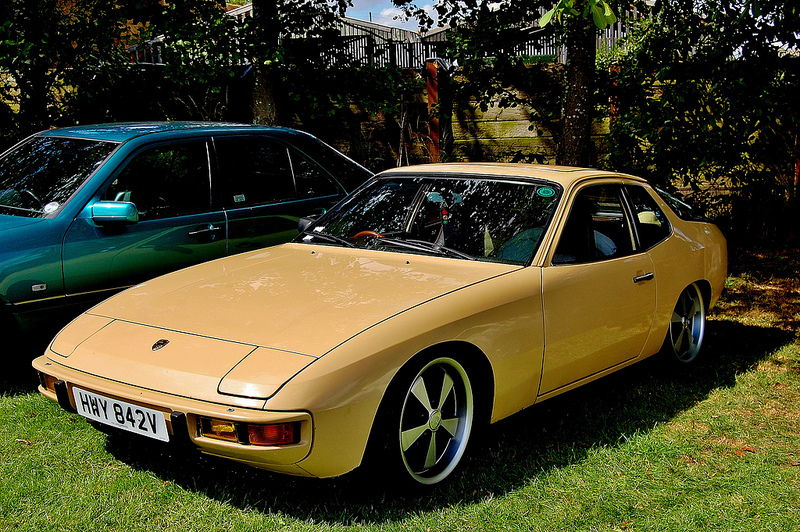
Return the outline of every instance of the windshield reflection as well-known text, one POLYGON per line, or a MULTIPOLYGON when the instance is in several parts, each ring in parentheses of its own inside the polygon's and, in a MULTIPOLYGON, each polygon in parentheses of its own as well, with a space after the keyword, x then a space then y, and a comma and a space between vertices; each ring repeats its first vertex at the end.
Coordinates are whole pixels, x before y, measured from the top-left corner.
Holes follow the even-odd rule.
POLYGON ((90 140, 50 137, 35 137, 7 153, 0 161, 0 210, 5 214, 34 217, 41 217, 56 211, 94 171, 114 149, 117 144, 90 140))
POLYGON ((556 183, 524 181, 498 181, 486 178, 456 178, 389 176, 376 180, 321 218, 299 237, 299 241, 333 245, 341 245, 400 252, 437 255, 455 258, 519 264, 526 264, 534 254, 550 221, 561 194, 561 188, 556 183))

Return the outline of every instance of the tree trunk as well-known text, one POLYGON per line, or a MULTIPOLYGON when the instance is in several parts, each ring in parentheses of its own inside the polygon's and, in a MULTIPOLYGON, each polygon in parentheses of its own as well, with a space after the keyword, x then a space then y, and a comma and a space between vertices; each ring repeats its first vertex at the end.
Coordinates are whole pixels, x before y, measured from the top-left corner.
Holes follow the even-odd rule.
POLYGON ((563 126, 561 138, 557 148, 557 164, 571 166, 590 167, 593 149, 591 137, 592 111, 596 55, 596 31, 592 20, 577 16, 566 17, 566 26, 567 62, 565 72, 565 92, 562 109, 562 122, 563 126))
POLYGON ((253 13, 256 26, 256 35, 258 51, 256 59, 255 80, 252 97, 253 105, 253 122, 257 124, 273 126, 279 125, 278 100, 277 92, 279 85, 276 80, 277 69, 273 66, 272 61, 280 44, 280 29, 278 15, 278 2, 274 0, 253 0, 253 13))
POLYGON ((255 72, 255 82, 252 95, 253 105, 253 123, 256 124, 270 126, 275 126, 279 125, 278 112, 274 79, 270 67, 263 65, 259 65, 255 72))

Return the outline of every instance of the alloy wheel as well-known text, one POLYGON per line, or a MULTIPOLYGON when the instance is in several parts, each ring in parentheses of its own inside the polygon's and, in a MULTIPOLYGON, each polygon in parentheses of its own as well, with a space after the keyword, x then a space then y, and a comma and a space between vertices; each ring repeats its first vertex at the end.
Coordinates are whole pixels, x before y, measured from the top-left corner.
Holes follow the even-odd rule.
POLYGON ((695 360, 699 352, 703 341, 706 321, 705 308, 702 298, 697 286, 693 284, 687 288, 681 293, 670 321, 668 336, 668 342, 672 347, 672 351, 679 362, 687 364, 695 360))
POLYGON ((453 358, 443 357, 430 361, 415 375, 404 397, 400 413, 399 436, 400 451, 406 472, 416 481, 423 484, 435 484, 447 477, 456 467, 466 448, 474 420, 474 402, 471 384, 465 369, 453 358))

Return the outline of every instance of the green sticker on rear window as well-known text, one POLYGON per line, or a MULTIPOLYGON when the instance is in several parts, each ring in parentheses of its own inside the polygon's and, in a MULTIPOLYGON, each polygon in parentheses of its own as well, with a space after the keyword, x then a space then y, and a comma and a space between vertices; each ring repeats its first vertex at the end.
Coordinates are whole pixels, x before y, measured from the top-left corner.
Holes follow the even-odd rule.
POLYGON ((542 197, 551 197, 555 195, 555 190, 552 188, 548 187, 544 187, 537 190, 537 194, 542 197))

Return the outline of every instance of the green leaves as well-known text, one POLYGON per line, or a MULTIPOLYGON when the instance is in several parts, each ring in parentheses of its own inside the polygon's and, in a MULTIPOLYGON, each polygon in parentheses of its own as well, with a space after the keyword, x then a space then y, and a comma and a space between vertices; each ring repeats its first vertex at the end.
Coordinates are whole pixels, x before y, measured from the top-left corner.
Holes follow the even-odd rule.
POLYGON ((555 14, 556 13, 556 9, 554 6, 554 8, 545 13, 542 17, 539 22, 540 27, 543 27, 547 25, 551 20, 555 14))
POLYGON ((678 185, 706 192, 705 204, 727 219, 724 223, 735 229, 734 233, 759 239, 791 230, 795 220, 797 189, 794 184, 797 161, 800 157, 800 103, 795 95, 800 91, 800 59, 772 44, 777 26, 763 22, 777 19, 783 7, 775 3, 772 14, 763 11, 771 2, 761 1, 762 20, 741 6, 739 12, 713 0, 706 1, 703 10, 667 5, 651 19, 643 21, 633 29, 607 69, 613 70, 609 91, 613 106, 606 165, 617 170, 646 175, 663 186, 678 185))
POLYGON ((610 5, 604 0, 559 0, 553 8, 547 12, 540 18, 539 23, 540 27, 546 26, 554 18, 561 24, 563 17, 568 17, 581 16, 587 20, 590 16, 597 29, 604 29, 618 20, 610 5), (578 11, 582 3, 583 11, 578 11))

